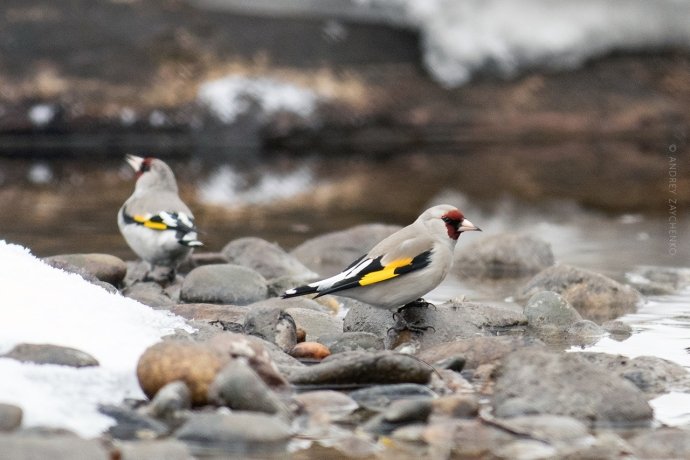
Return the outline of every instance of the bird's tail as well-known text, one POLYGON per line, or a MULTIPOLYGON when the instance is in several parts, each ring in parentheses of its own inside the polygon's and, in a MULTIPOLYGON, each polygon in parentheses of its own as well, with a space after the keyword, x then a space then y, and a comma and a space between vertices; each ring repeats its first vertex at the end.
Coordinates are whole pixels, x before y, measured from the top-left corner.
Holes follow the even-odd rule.
POLYGON ((282 294, 281 298, 288 298, 300 296, 308 294, 317 293, 317 286, 305 285, 291 289, 289 289, 282 294))
POLYGON ((197 239, 196 232, 190 232, 185 234, 178 240, 180 244, 185 246, 194 248, 195 247, 200 247, 205 245, 197 239))

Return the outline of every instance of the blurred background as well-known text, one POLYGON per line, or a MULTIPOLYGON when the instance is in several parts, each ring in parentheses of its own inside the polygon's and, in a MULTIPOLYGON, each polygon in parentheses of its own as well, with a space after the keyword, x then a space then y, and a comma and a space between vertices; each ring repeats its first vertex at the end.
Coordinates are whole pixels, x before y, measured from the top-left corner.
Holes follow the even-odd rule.
POLYGON ((690 255, 688 209, 690 182, 687 139, 690 122, 690 0, 282 0, 3 0, 0 6, 0 238, 27 246, 39 256, 73 252, 107 252, 129 259, 134 258, 118 232, 115 213, 133 190, 133 177, 122 159, 126 153, 164 158, 174 168, 185 199, 194 211, 208 250, 218 250, 233 238, 254 234, 290 248, 312 236, 366 222, 410 223, 426 205, 447 201, 461 206, 470 219, 487 231, 532 231, 553 243, 557 258, 609 271, 640 263, 687 266, 690 255))

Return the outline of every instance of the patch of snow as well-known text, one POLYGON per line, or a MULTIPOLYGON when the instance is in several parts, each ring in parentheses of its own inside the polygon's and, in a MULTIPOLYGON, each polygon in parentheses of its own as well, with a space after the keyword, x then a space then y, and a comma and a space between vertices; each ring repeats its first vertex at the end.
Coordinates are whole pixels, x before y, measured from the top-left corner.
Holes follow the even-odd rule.
POLYGON ((466 82, 479 70, 509 77, 527 68, 540 67, 555 69, 574 68, 590 58, 604 55, 613 51, 650 50, 673 46, 690 47, 690 2, 683 0, 630 0, 613 2, 609 0, 583 0, 575 2, 566 0, 359 0, 360 3, 368 4, 373 12, 388 11, 391 22, 418 29, 421 33, 425 64, 436 79, 445 86, 457 86, 466 82))
POLYGON ((229 166, 225 165, 216 170, 207 180, 199 185, 199 198, 206 203, 228 206, 239 206, 249 204, 264 204, 289 198, 307 192, 313 185, 313 178, 310 168, 302 167, 286 174, 278 174, 267 172, 263 173, 255 183, 250 183, 247 178, 229 166))
POLYGON ((250 110, 254 104, 261 112, 265 116, 282 111, 291 112, 305 118, 309 117, 314 111, 318 98, 317 94, 310 89, 283 82, 270 78, 252 78, 240 76, 229 76, 224 78, 207 82, 201 85, 198 91, 198 100, 209 108, 216 117, 223 122, 230 124, 234 122, 238 116, 250 110))
POLYGON ((128 397, 143 398, 136 379, 135 370, 138 359, 145 349, 176 329, 191 330, 184 320, 167 312, 154 310, 133 300, 106 291, 85 281, 80 277, 46 265, 23 247, 0 241, 0 279, 2 283, 0 310, 0 353, 6 352, 19 343, 45 343, 76 348, 94 356, 100 362, 100 367, 76 369, 64 366, 23 363, 0 357, 0 401, 18 405, 24 410, 24 426, 42 425, 67 428, 85 436, 96 436, 113 424, 113 420, 97 411, 99 403, 116 403, 128 397))
POLYGON ((690 423, 690 393, 672 392, 657 397, 649 401, 650 406, 653 407, 655 419, 664 424, 670 426, 682 426, 690 423))
POLYGON ((47 104, 39 104, 32 107, 31 108, 28 113, 28 117, 35 126, 39 127, 43 127, 50 123, 53 119, 56 113, 56 110, 54 106, 47 104))

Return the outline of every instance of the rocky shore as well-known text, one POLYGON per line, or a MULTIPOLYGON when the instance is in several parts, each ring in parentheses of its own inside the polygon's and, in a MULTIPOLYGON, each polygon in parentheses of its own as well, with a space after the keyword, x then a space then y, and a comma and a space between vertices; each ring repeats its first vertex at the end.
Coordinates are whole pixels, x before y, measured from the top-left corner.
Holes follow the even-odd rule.
MULTIPOLYGON (((191 458, 427 458, 558 459, 689 458, 687 429, 660 426, 648 401, 670 391, 690 392, 690 376, 683 366, 649 355, 632 359, 616 354, 566 351, 593 343, 604 336, 623 341, 631 334, 630 327, 615 318, 635 310, 645 299, 636 288, 589 271, 557 263, 548 244, 534 238, 507 233, 476 241, 472 254, 475 273, 459 272, 479 283, 510 283, 518 286, 512 306, 484 304, 457 297, 430 308, 405 309, 403 318, 410 322, 420 320, 432 327, 424 332, 397 331, 392 313, 337 296, 283 300, 277 297, 285 288, 329 274, 369 248, 370 243, 396 230, 395 226, 365 225, 308 240, 290 252, 258 237, 231 241, 218 253, 196 253, 184 264, 175 282, 165 285, 140 280, 146 269, 138 262, 126 262, 107 254, 65 254, 44 259, 48 264, 79 274, 91 283, 185 318, 195 332, 178 331, 146 350, 139 359, 136 375, 147 400, 130 400, 100 408, 117 422, 97 439, 84 439, 66 430, 21 426, 22 408, 0 403, 0 450, 6 458, 182 459, 191 458)), ((98 360, 79 350, 47 344, 20 344, 3 356, 24 362, 59 364, 78 367, 99 366, 98 360)), ((687 271, 649 268, 646 277, 669 292, 689 284, 687 271)))

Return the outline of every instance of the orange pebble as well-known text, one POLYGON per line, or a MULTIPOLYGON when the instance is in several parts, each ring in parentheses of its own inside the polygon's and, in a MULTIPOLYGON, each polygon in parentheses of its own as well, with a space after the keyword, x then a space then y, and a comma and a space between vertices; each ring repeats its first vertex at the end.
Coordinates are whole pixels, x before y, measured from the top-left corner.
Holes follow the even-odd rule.
POLYGON ((299 343, 292 349, 290 354, 294 357, 300 359, 308 359, 321 360, 330 355, 330 350, 325 346, 319 343, 313 342, 303 342, 299 343))

